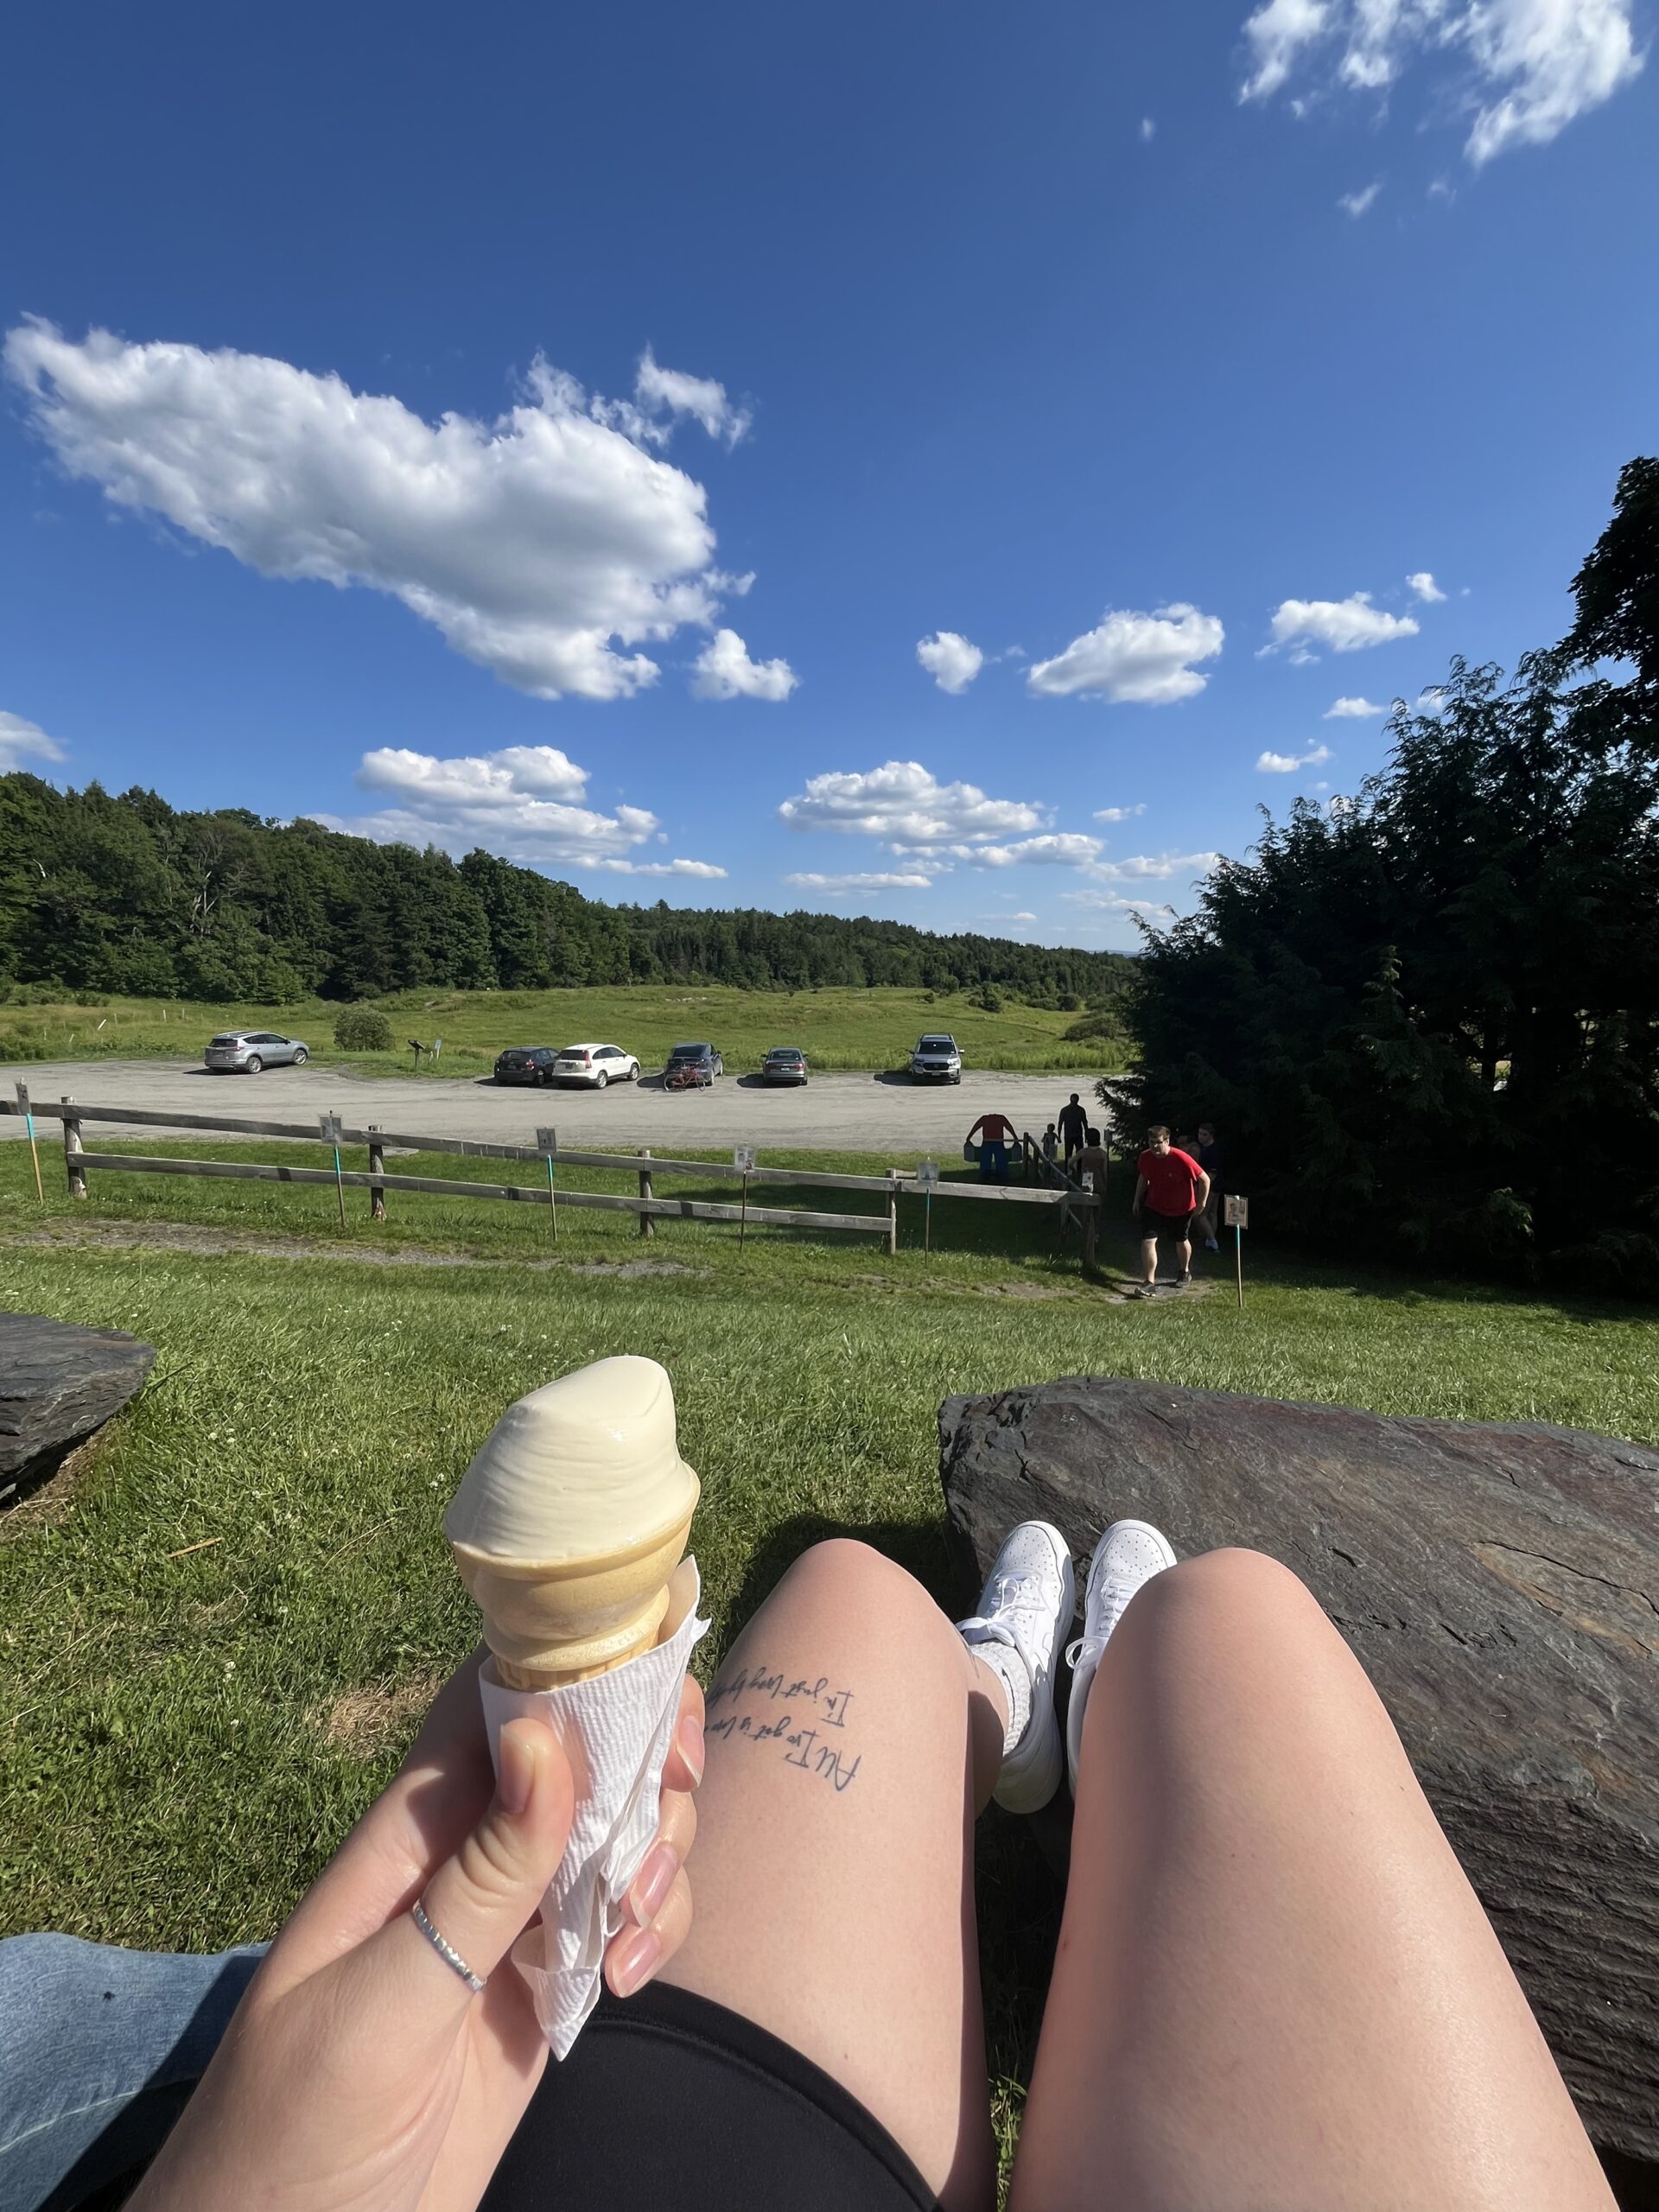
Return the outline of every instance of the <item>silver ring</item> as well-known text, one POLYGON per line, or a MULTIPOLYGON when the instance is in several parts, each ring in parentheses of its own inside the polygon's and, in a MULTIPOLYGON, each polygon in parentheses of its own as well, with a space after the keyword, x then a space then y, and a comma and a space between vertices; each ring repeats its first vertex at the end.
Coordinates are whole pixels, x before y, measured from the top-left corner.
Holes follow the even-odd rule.
POLYGON ((411 1916, 417 1928, 433 1946, 446 1964, 476 1993, 484 1990, 486 1980, 473 1972, 458 1953, 448 1942, 429 1917, 421 1901, 417 1899, 410 1908, 411 1916))

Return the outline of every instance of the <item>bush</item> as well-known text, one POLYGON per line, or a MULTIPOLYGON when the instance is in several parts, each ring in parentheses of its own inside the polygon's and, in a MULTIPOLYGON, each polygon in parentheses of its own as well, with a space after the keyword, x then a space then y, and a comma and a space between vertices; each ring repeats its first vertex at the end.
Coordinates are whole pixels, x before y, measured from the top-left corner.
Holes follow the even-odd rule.
POLYGON ((393 1045, 392 1031, 388 1018, 375 1007, 359 1003, 346 1007, 335 1020, 334 1033, 335 1045, 341 1050, 357 1052, 390 1052, 393 1045))
POLYGON ((994 983, 986 982, 974 998, 973 1003, 982 1011, 991 1015, 1000 1014, 1003 1011, 1005 1001, 1001 993, 994 983))

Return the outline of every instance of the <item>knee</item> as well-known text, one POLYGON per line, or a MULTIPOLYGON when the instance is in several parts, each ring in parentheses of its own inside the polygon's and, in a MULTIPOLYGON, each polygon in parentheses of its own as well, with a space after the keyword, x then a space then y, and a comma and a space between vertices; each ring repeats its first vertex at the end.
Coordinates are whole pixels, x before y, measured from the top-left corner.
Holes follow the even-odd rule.
POLYGON ((869 1545, 852 1538, 833 1538, 815 1544, 795 1560, 776 1588, 772 1600, 848 1624, 861 1637, 878 1628, 884 1641, 895 1634, 928 1635, 949 1630, 949 1624, 926 1589, 903 1567, 869 1545))
POLYGON ((1178 1646, 1225 1655, 1230 1652, 1261 1653, 1265 1647, 1279 1647, 1334 1635, 1332 1626, 1310 1590, 1291 1569, 1265 1554, 1242 1548, 1224 1548, 1184 1560, 1144 1586, 1124 1622, 1139 1614, 1141 1629, 1173 1641, 1178 1646))

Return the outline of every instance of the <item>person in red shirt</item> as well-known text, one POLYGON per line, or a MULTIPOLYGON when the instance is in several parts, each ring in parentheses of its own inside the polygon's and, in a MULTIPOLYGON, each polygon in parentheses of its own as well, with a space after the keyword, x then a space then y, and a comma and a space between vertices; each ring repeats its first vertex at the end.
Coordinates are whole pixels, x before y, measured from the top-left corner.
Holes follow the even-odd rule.
POLYGON ((968 1134, 967 1141, 970 1146, 982 1138, 979 1158, 981 1179, 1007 1181, 1008 1167, 1008 1147, 1015 1137, 1014 1125, 1001 1115, 994 1111, 982 1116, 968 1134))
POLYGON ((1184 1287, 1191 1281, 1191 1228, 1194 1213, 1204 1207, 1209 1195, 1210 1177, 1192 1155, 1172 1146, 1168 1127, 1154 1124, 1148 1132, 1148 1146, 1139 1157, 1138 1175, 1132 1211, 1139 1224, 1143 1280, 1136 1294, 1146 1295, 1155 1287, 1159 1238, 1173 1241, 1179 1262, 1178 1287, 1184 1287))

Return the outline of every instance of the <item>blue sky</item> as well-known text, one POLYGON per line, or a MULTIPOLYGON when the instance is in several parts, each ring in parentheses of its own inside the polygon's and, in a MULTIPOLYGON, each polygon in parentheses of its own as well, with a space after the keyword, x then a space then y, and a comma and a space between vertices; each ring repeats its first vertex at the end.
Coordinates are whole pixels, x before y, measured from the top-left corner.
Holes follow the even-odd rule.
POLYGON ((1350 790, 1385 750, 1378 706, 1433 684, 1453 652, 1504 662, 1566 628, 1568 579, 1605 521, 1618 467, 1659 441, 1659 81, 1644 0, 1291 0, 1123 11, 1076 5, 595 10, 324 7, 42 10, 13 22, 1 148, 12 216, 0 278, 10 365, 0 427, 0 765, 283 817, 302 814, 531 861, 607 898, 826 908, 1089 944, 1132 944, 1135 912, 1188 906, 1206 855, 1246 849, 1262 804, 1350 790))

